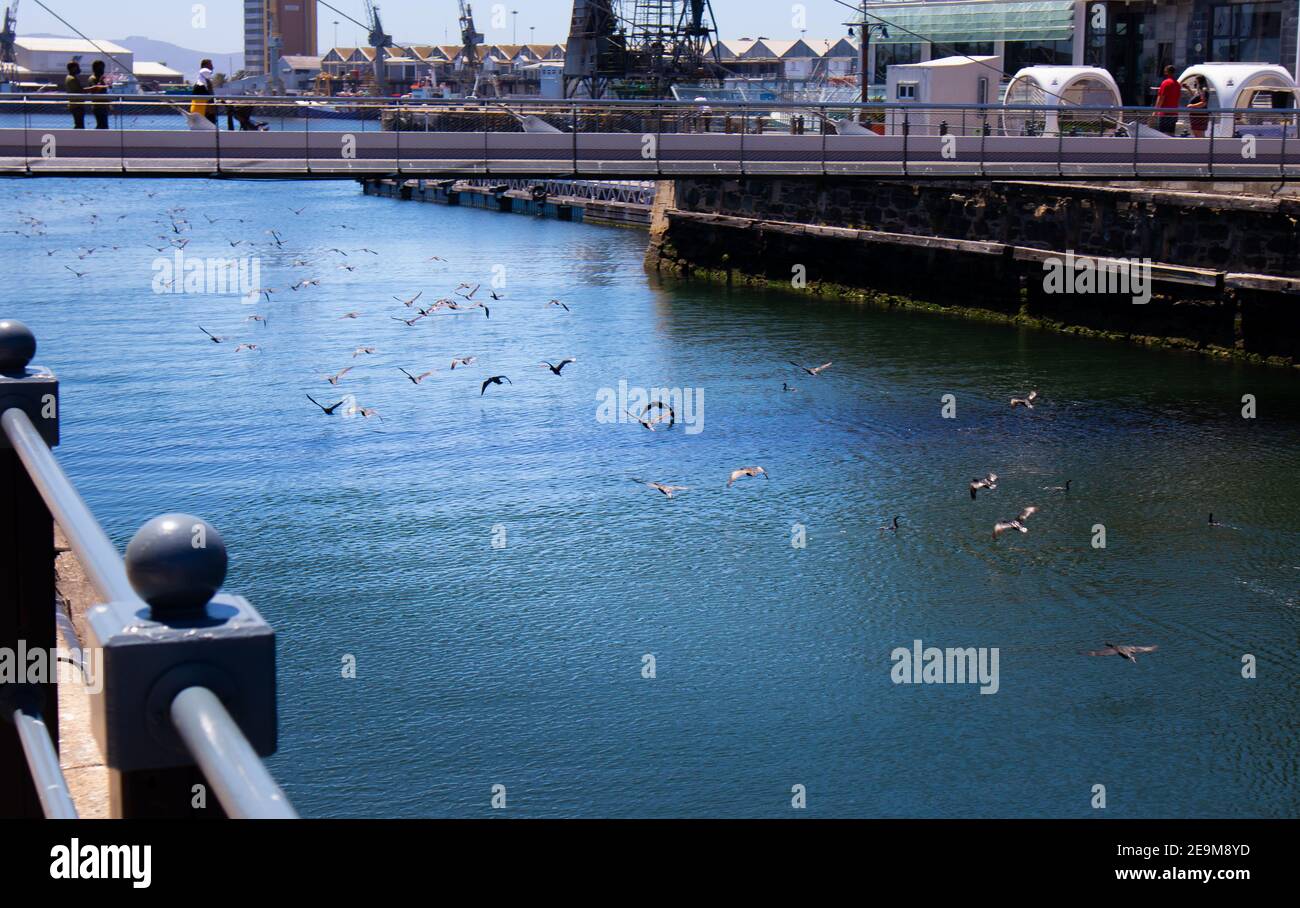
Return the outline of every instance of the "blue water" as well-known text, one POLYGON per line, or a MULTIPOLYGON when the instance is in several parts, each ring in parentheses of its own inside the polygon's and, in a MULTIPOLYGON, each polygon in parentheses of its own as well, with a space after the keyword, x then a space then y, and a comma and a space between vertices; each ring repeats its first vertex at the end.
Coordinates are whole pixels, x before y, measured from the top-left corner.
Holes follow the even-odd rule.
POLYGON ((1294 816, 1300 804, 1296 661, 1300 592, 1300 383, 1295 374, 942 318, 883 312, 797 295, 658 283, 642 270, 645 234, 363 196, 353 183, 6 181, 0 253, 12 269, 0 313, 27 321, 63 385, 61 461, 119 546, 150 516, 173 509, 201 514, 221 530, 232 552, 228 589, 246 595, 278 629, 281 749, 269 765, 306 816, 487 816, 492 785, 506 785, 509 816, 789 816, 792 785, 807 786, 809 816, 1294 816), (152 292, 158 237, 189 237, 188 256, 247 255, 252 240, 271 299, 152 292), (927 646, 999 648, 1000 690, 987 696, 971 685, 893 685, 890 652, 918 638, 927 646), (702 431, 655 431, 596 419, 600 391, 628 385, 704 389, 702 431), (440 312, 408 329, 395 296, 447 297, 460 281, 488 284, 497 272, 507 280, 491 314, 440 312), (1106 640, 1161 647, 1135 664, 1079 655, 1106 640), (331 405, 347 392, 383 418, 325 417, 305 394, 331 405), (1028 535, 989 536, 992 523, 1037 504, 1028 535), (970 502, 966 483, 990 469, 1002 476, 998 489, 970 502), (631 478, 691 486, 671 501, 631 478), (725 486, 730 470, 754 463, 771 474, 725 486), (1007 402, 1034 387, 1042 396, 1032 414, 1007 402), (786 364, 835 362, 815 379, 786 364), (941 395, 956 395, 957 418, 940 418, 941 395), (1257 396, 1259 418, 1240 418, 1245 393, 1257 396), (576 357, 558 378, 537 362, 576 357), (498 373, 514 381, 480 394, 479 382, 498 373), (1257 658, 1258 678, 1241 678, 1242 654, 1257 658), (1096 784, 1107 786, 1106 810, 1089 807, 1096 784), (357 680, 340 677, 345 655, 357 658, 357 680), (436 373, 415 387, 397 369, 436 373), (1105 550, 1090 546, 1096 523, 1108 530, 1105 550), (791 546, 794 524, 806 527, 807 548, 791 546), (355 365, 335 389, 320 377, 355 365), (898 535, 876 530, 900 513, 898 535), (213 345, 196 326, 233 339, 213 345), (1071 495, 1044 491, 1071 478, 1071 495), (658 677, 641 677, 649 653, 658 677), (462 354, 479 362, 449 371, 462 354))

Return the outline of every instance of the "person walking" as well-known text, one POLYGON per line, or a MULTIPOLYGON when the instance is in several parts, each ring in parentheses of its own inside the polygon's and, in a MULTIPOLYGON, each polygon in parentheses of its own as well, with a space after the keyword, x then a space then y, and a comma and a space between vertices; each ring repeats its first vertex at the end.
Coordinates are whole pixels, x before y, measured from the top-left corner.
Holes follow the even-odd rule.
POLYGON ((1209 120, 1207 110, 1209 103, 1209 96, 1208 85, 1204 76, 1196 76, 1195 91, 1187 106, 1191 111, 1200 111, 1189 114, 1190 129, 1193 137, 1200 138, 1204 137, 1209 120))
POLYGON ((86 92, 98 96, 91 103, 91 109, 95 117, 96 129, 109 129, 109 109, 107 101, 103 97, 109 90, 109 82, 105 74, 105 63, 101 60, 95 60, 92 64, 92 75, 86 92))
MULTIPOLYGON (((74 60, 67 64, 67 73, 64 84, 64 93, 68 95, 79 95, 85 93, 80 78, 80 67, 78 62, 74 60)), ((85 114, 84 103, 79 100, 75 100, 69 97, 68 108, 73 120, 74 129, 85 129, 85 114)))
MULTIPOLYGON (((192 87, 192 94, 198 96, 211 96, 215 94, 213 84, 213 65, 211 59, 203 59, 197 80, 192 87)), ((191 113, 201 114, 216 127, 217 119, 215 104, 196 96, 191 105, 191 113)))
POLYGON ((1180 105, 1182 88, 1174 76, 1175 71, 1173 65, 1166 65, 1163 71, 1165 77, 1159 87, 1156 100, 1155 126, 1160 132, 1173 137, 1176 128, 1178 115, 1177 111, 1180 105))

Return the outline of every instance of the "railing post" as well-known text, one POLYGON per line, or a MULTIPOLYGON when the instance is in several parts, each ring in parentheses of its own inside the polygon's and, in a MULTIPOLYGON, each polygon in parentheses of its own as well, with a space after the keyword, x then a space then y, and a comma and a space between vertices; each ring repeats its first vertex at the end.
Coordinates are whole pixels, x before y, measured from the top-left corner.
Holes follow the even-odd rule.
MULTIPOLYGON (((56 644, 53 521, 49 511, 15 451, 0 432, 0 646, 12 653, 52 652, 56 644)), ((0 698, 7 721, 0 721, 0 817, 41 817, 44 813, 24 753, 18 727, 9 719, 19 699, 34 709, 46 723, 56 751, 58 746, 58 699, 52 664, 43 684, 0 684, 0 698)), ((0 414, 12 408, 26 413, 50 445, 58 442, 58 382, 48 370, 28 366, 36 352, 36 341, 30 330, 20 322, 0 319, 0 414)))
POLYGON ((227 558, 224 542, 215 529, 199 518, 183 514, 166 514, 145 523, 127 545, 125 572, 140 599, 102 604, 87 612, 88 645, 102 648, 103 689, 91 696, 92 727, 110 773, 110 810, 114 817, 225 817, 221 801, 197 765, 171 718, 174 702, 183 690, 203 686, 228 705, 255 753, 274 753, 276 739, 274 632, 245 599, 215 594, 226 574, 227 558), (141 599, 149 606, 142 615, 141 599))
POLYGON ((1215 130, 1210 129, 1210 142, 1208 158, 1208 177, 1213 180, 1214 174, 1215 137, 1215 130))

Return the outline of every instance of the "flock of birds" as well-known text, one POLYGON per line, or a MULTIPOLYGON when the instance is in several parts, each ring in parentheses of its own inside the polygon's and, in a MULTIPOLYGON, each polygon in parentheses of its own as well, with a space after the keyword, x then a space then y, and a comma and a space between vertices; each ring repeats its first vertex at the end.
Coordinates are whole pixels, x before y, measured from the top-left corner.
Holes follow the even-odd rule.
MULTIPOLYGON (((483 285, 460 282, 449 295, 420 306, 424 291, 391 298, 403 308, 389 318, 410 328, 435 315, 463 315, 481 311, 486 319, 491 319, 490 303, 504 299, 494 288, 479 298, 483 285)), ((295 254, 293 268, 314 268, 314 273, 287 282, 288 292, 297 294, 322 284, 321 264, 328 263, 343 271, 354 272, 380 255, 365 246, 350 251, 334 245, 312 258, 295 254)), ((172 207, 155 220, 163 245, 146 244, 158 253, 187 247, 192 226, 185 207, 172 207)), ((354 395, 346 394, 335 402, 307 393, 307 400, 326 417, 343 415, 383 419, 374 407, 358 405, 354 395)), ((678 421, 671 405, 655 399, 637 411, 627 410, 634 421, 649 431, 670 430, 678 421)), ((995 521, 991 530, 994 541, 1007 532, 1029 533, 1029 519, 1040 512, 1038 505, 1024 505, 1014 517, 995 521)), ((218 334, 199 324, 204 340, 215 345, 231 345, 234 353, 256 353, 263 349, 258 341, 218 334)), ((1156 646, 1138 646, 1105 642, 1102 649, 1086 651, 1089 656, 1117 656, 1134 663, 1138 654, 1156 651, 1156 646)), ((33 214, 19 211, 19 229, 3 231, 30 238, 45 236, 45 221, 33 214)), ((998 489, 999 476, 990 472, 969 482, 969 495, 973 501, 998 489)), ((632 481, 671 499, 693 487, 633 477, 632 481)), ((770 473, 760 464, 732 469, 725 484, 729 490, 739 480, 761 477, 770 481, 770 473)), ((434 375, 437 369, 411 370, 398 366, 401 379, 417 387, 434 375)), ((513 381, 505 374, 492 374, 479 381, 479 397, 495 387, 513 386, 513 381)), ((556 361, 542 360, 537 364, 560 379, 577 358, 569 356, 556 361)), ((833 365, 831 361, 813 367, 791 360, 790 364, 809 378, 818 379, 833 365)), ((88 262, 99 252, 120 250, 116 244, 82 247, 76 253, 79 262, 88 262)), ((1037 390, 1010 399, 1010 409, 1035 410, 1037 390)), ((338 388, 355 367, 351 364, 320 378, 331 387, 338 388)), ((447 371, 473 368, 478 361, 475 355, 452 357, 447 371)), ((286 241, 280 231, 269 229, 265 246, 283 252, 286 241)), ((350 351, 353 359, 378 353, 375 345, 362 343, 350 351)), ((269 301, 283 288, 257 287, 250 295, 269 301)), ((259 244, 240 238, 225 240, 230 249, 256 249, 259 244)), ((1072 480, 1066 479, 1063 485, 1044 487, 1045 492, 1070 495, 1072 480)), ((269 325, 269 315, 255 312, 243 318, 246 323, 269 325)), ((881 534, 900 532, 900 514, 878 530, 881 534)), ((80 280, 92 273, 89 266, 63 266, 80 280)), ((567 304, 558 299, 549 299, 544 308, 573 312, 567 304)), ((364 313, 354 310, 341 314, 338 319, 360 321, 364 313)), ((209 227, 225 219, 244 224, 244 218, 218 219, 203 213, 209 227)), ((88 220, 93 227, 100 223, 100 215, 91 212, 88 220)), ((797 393, 799 389, 783 381, 782 392, 797 393)), ((305 207, 287 209, 296 217, 307 211, 305 207)), ((447 262, 445 258, 433 254, 425 262, 447 262)), ((1209 526, 1223 527, 1210 515, 1209 526)), ((59 250, 49 249, 45 255, 54 256, 59 250)), ((339 229, 354 229, 341 223, 339 229)))

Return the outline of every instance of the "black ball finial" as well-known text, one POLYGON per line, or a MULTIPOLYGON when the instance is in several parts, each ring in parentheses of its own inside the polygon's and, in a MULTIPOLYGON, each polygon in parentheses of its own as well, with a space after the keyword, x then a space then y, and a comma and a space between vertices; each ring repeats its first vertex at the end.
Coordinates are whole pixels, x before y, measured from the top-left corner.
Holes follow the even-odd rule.
POLYGON ((226 545, 217 530, 201 518, 182 513, 169 513, 153 518, 140 528, 127 546, 125 559, 128 579, 141 598, 150 605, 155 620, 201 612, 224 581, 228 564, 226 545))
POLYGON ((0 319, 0 373, 9 374, 22 374, 35 355, 37 346, 35 336, 25 324, 19 321, 10 319, 0 319))

